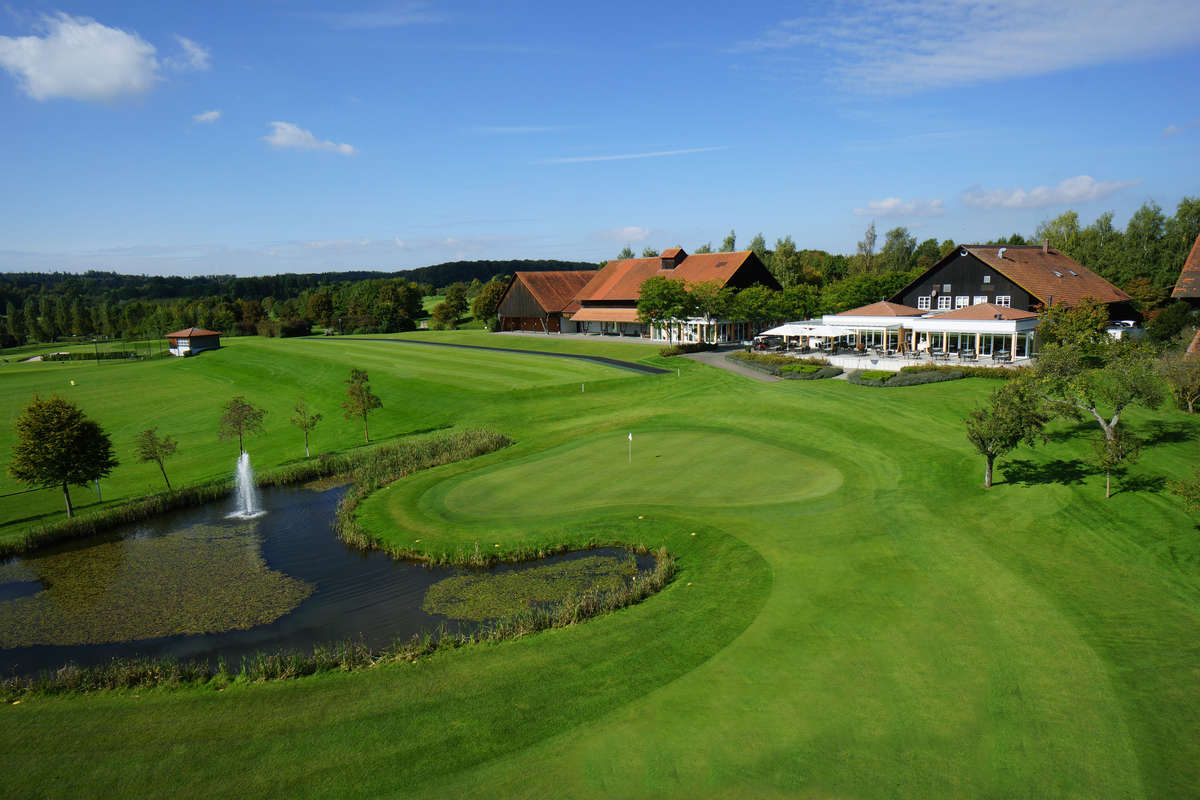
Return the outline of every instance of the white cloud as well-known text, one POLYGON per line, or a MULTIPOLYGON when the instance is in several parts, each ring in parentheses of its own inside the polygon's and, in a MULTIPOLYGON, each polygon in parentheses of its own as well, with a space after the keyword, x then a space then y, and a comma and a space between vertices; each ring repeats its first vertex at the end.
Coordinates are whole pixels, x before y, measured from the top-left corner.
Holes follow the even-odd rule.
POLYGON ((212 123, 216 121, 221 117, 222 113, 220 110, 209 110, 197 114, 193 116, 193 121, 197 123, 212 123))
POLYGON ((1039 186, 1027 192, 1023 188, 984 190, 978 185, 971 186, 959 196, 964 204, 970 207, 984 210, 1030 208, 1043 208, 1051 206, 1089 203, 1107 197, 1124 188, 1138 184, 1141 180, 1100 182, 1087 175, 1065 179, 1056 186, 1039 186))
POLYGON ((1188 129, 1200 126, 1200 119, 1195 119, 1181 125, 1173 124, 1168 125, 1161 133, 1162 137, 1169 137, 1179 135, 1188 129))
POLYGON ((106 26, 91 19, 60 13, 53 17, 43 17, 40 26, 45 35, 18 37, 0 36, 0 66, 17 77, 21 90, 34 99, 41 101, 56 98, 67 98, 86 101, 111 101, 148 92, 160 79, 156 48, 136 34, 106 26))
POLYGON ((768 57, 820 51, 830 58, 827 77, 844 87, 872 92, 906 91, 970 85, 984 81, 1033 76, 1093 65, 1156 57, 1200 44, 1200 3, 1190 0, 1022 0, 999 3, 986 0, 851 0, 831 6, 822 14, 782 21, 755 38, 740 42, 733 49, 737 52, 757 52, 768 57))
POLYGON ((638 226, 623 226, 604 231, 599 234, 599 238, 609 240, 625 243, 640 242, 648 240, 651 236, 653 232, 651 228, 638 226))
POLYGON ((928 200, 905 200, 895 197, 889 197, 882 200, 874 200, 869 202, 865 208, 854 208, 854 214, 860 216, 869 216, 882 218, 895 217, 930 217, 941 216, 945 214, 944 201, 940 199, 928 200))
POLYGON ((204 71, 209 69, 211 65, 211 50, 181 35, 174 35, 183 52, 180 56, 165 60, 166 65, 178 71, 204 71))
POLYGON ((727 145, 695 148, 641 153, 596 156, 566 157, 545 159, 536 163, 549 164, 556 164, 579 163, 638 159, 653 158, 716 151, 727 149, 727 145))
POLYGON ((420 24, 431 24, 445 21, 446 16, 429 10, 429 4, 424 2, 407 2, 393 8, 367 11, 358 11, 325 13, 316 15, 335 27, 345 29, 377 29, 401 27, 420 24))
POLYGON ((322 150, 336 152, 343 155, 354 155, 357 150, 350 144, 319 140, 309 131, 301 128, 292 123, 279 121, 269 123, 274 130, 269 135, 262 137, 262 141, 277 149, 322 150))

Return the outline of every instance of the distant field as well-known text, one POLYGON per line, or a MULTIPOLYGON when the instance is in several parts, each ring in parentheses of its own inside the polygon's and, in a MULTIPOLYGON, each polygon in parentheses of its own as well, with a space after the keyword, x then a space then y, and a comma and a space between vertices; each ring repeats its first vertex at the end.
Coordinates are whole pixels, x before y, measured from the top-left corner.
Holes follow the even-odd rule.
MULTIPOLYGON (((1200 781, 1200 528, 1161 483, 1191 471, 1200 439, 1200 419, 1172 410, 1129 413, 1127 422, 1152 444, 1113 499, 1103 501, 1103 478, 1083 465, 1091 428, 1056 422, 1049 445, 1001 461, 995 488, 981 489, 983 465, 963 436, 962 419, 995 385, 977 378, 896 390, 833 381, 757 383, 684 359, 664 359, 648 344, 445 332, 419 335, 442 341, 592 353, 669 367, 670 375, 644 375, 560 359, 370 342, 233 339, 225 350, 185 361, 135 364, 105 374, 103 366, 53 365, 0 371, 6 413, 13 414, 33 391, 68 391, 122 443, 150 423, 184 441, 175 468, 190 480, 231 469, 236 445, 213 442, 218 405, 235 392, 269 408, 267 436, 250 441, 256 464, 275 464, 300 455, 300 435, 285 420, 299 392, 326 414, 315 449, 355 446, 359 430, 339 417, 341 382, 351 365, 366 367, 385 406, 371 426, 380 438, 440 425, 494 427, 515 440, 506 450, 410 476, 373 495, 359 508, 362 522, 386 540, 427 551, 598 541, 666 545, 679 561, 676 581, 644 603, 582 624, 496 645, 466 647, 419 661, 275 684, 44 698, 0 708, 0 762, 6 794, 69 797, 127 795, 290 797, 356 796, 697 797, 1189 797, 1200 781)), ((128 462, 110 482, 114 493, 154 486, 154 473, 128 462)))

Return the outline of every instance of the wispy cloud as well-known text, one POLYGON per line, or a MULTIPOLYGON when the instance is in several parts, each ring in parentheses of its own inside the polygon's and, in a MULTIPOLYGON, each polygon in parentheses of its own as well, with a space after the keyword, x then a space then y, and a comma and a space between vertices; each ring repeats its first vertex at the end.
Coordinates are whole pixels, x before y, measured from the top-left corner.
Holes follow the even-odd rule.
POLYGON ((261 139, 275 149, 289 149, 330 151, 349 156, 355 154, 356 150, 352 145, 317 139, 310 131, 301 128, 290 122, 276 121, 269 123, 274 130, 268 135, 261 139))
POLYGON ((147 93, 160 79, 156 48, 136 34, 104 25, 91 19, 60 13, 52 17, 42 17, 39 26, 44 35, 19 37, 0 36, 0 66, 15 76, 22 91, 35 100, 43 101, 58 98, 106 102, 147 93))
POLYGON ((1122 189, 1139 184, 1141 180, 1099 182, 1086 174, 1063 180, 1056 186, 1043 185, 1026 192, 1023 188, 986 190, 977 185, 970 187, 959 196, 962 202, 969 207, 984 210, 1034 208, 1043 208, 1051 206, 1088 203, 1105 198, 1122 189))
POLYGON ((381 29, 440 23, 446 21, 446 16, 431 9, 429 3, 419 2, 409 2, 368 10, 323 13, 316 15, 337 29, 381 29))
POLYGON ((647 240, 652 236, 653 232, 651 228, 639 226, 622 226, 599 232, 595 237, 608 241, 614 241, 624 243, 642 242, 647 240))
POLYGON ((834 5, 825 13, 784 20, 751 39, 739 42, 733 50, 771 57, 798 52, 821 52, 830 57, 826 77, 845 88, 871 92, 909 91, 976 84, 985 81, 1041 75, 1062 70, 1150 57, 1200 44, 1200 4, 1190 0, 1143 0, 1135 4, 1122 0, 1013 0, 1001 3, 978 0, 852 0, 834 5))
POLYGON ((177 34, 175 38, 181 49, 181 54, 165 60, 165 64, 172 69, 179 71, 207 71, 211 65, 211 49, 204 46, 192 40, 177 34))
POLYGON ((536 134, 569 130, 568 126, 550 125, 513 125, 509 126, 494 125, 490 126, 476 126, 474 130, 480 133, 495 135, 513 135, 536 134))
POLYGON ((1178 135, 1189 129, 1200 126, 1200 119, 1193 119, 1186 123, 1182 124, 1169 124, 1161 133, 1161 137, 1169 137, 1178 135))
POLYGON ((728 146, 712 146, 706 147, 640 153, 607 155, 552 158, 542 160, 535 163, 548 164, 557 164, 580 163, 654 158, 717 151, 728 149, 728 146))
POLYGON ((854 208, 854 214, 860 216, 868 216, 881 218, 898 217, 937 217, 945 214, 944 201, 940 199, 926 200, 905 200, 895 197, 881 199, 868 202, 866 208, 854 208))
POLYGON ((222 113, 220 110, 209 110, 193 115, 193 121, 197 123, 206 124, 214 123, 221 117, 222 113))

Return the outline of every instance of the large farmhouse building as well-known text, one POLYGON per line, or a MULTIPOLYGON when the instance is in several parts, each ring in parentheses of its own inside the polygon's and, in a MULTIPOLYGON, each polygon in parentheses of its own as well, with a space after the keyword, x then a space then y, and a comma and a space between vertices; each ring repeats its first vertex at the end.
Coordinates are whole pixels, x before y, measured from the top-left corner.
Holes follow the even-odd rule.
POLYGON ((1172 298, 1176 300, 1184 300, 1188 302, 1195 308, 1200 308, 1200 236, 1198 236, 1184 264, 1180 275, 1172 291, 1172 298))
MULTIPOLYGON (((598 273, 591 271, 559 271, 525 272, 517 271, 497 309, 501 331, 534 331, 548 333, 563 332, 563 319, 580 308, 576 295, 598 273)), ((566 330, 573 332, 575 328, 574 323, 567 323, 566 330)))
POLYGON ((1087 296, 1108 306, 1110 319, 1136 319, 1138 315, 1132 305, 1130 296, 1056 249, 1045 244, 1038 246, 965 245, 955 249, 891 298, 893 302, 916 308, 924 312, 953 310, 985 303, 1027 311, 1059 305, 1076 305, 1087 296))
MULTIPOLYGON (((778 291, 782 288, 753 251, 710 253, 688 255, 682 248, 674 247, 655 257, 627 259, 608 262, 576 296, 581 308, 570 317, 579 332, 645 336, 659 341, 674 337, 666 329, 639 321, 637 306, 643 282, 652 277, 680 279, 691 285, 712 280, 724 288, 742 289, 759 284, 778 291)), ((743 321, 690 318, 678 326, 679 340, 686 342, 727 342, 750 338, 749 323, 743 321)))

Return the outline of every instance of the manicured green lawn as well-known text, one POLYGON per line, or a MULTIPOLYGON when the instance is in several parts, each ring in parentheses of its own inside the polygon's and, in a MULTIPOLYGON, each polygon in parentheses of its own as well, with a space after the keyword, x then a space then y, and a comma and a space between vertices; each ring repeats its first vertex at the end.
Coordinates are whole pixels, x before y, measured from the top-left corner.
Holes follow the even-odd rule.
MULTIPOLYGON (((678 368, 679 374, 646 376, 563 360, 380 343, 233 341, 228 350, 168 366, 185 370, 128 372, 121 392, 88 377, 76 399, 98 419, 136 401, 124 424, 132 434, 147 418, 174 432, 154 406, 180 391, 198 419, 187 447, 231 465, 234 446, 210 444, 217 405, 235 390, 270 406, 273 428, 251 452, 269 464, 294 456, 299 434, 281 422, 297 390, 330 408, 318 449, 352 445, 356 431, 335 412, 347 366, 366 366, 386 406, 374 424, 382 437, 442 424, 492 426, 516 440, 504 451, 412 476, 371 497, 361 508, 362 521, 385 538, 434 553, 459 547, 597 541, 665 545, 678 556, 679 574, 663 592, 634 607, 579 625, 497 645, 467 647, 418 662, 267 685, 29 699, 0 709, 0 764, 8 794, 60 796, 167 793, 177 796, 455 796, 1184 797, 1200 787, 1200 529, 1159 481, 1189 472, 1200 440, 1200 421, 1176 411, 1129 414, 1132 427, 1157 441, 1130 474, 1138 488, 1103 501, 1103 478, 1079 468, 1091 429, 1058 423, 1051 444, 1001 461, 997 486, 982 490, 983 461, 969 450, 960 420, 993 386, 980 379, 882 390, 833 381, 759 384, 682 359, 662 360, 644 343, 546 339, 542 347, 588 350, 678 368)), ((437 339, 532 349, 541 339, 448 331, 437 339)), ((67 377, 45 365, 46 383, 67 377)))

